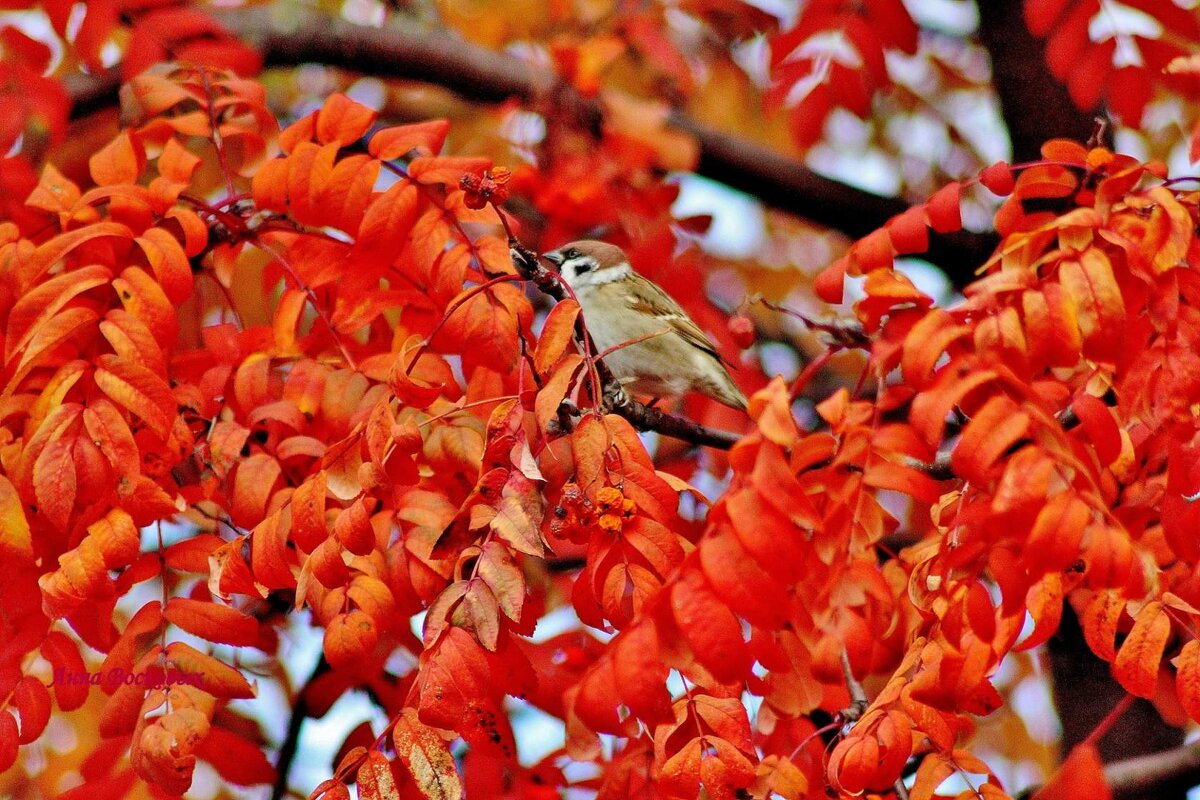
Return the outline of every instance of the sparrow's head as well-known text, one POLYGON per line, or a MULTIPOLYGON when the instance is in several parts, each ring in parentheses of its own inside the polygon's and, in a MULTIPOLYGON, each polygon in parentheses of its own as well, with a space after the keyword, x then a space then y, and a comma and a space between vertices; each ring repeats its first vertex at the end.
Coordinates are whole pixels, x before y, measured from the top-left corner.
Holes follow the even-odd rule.
POLYGON ((557 250, 546 253, 542 256, 555 265, 568 285, 575 289, 609 283, 627 277, 632 271, 625 253, 617 246, 604 242, 593 240, 582 240, 567 244, 557 250))

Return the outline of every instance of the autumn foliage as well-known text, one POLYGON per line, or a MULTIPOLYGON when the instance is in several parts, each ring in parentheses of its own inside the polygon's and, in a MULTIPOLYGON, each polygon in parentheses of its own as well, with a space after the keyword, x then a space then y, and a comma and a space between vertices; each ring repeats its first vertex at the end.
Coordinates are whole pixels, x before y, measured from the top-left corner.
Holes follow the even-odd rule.
MULTIPOLYGON (((1006 660, 1047 643, 1070 606, 1090 647, 1130 695, 1153 700, 1168 722, 1200 721, 1200 504, 1200 250, 1196 180, 1093 143, 1050 140, 1036 163, 995 163, 944 187, 852 245, 814 279, 815 297, 837 305, 852 282, 862 289, 845 320, 815 324, 825 348, 790 383, 745 359, 737 380, 752 393, 748 418, 695 397, 682 406, 690 417, 741 435, 729 451, 698 454, 645 437, 607 402, 576 302, 550 303, 528 278, 527 248, 609 224, 646 272, 670 287, 731 360, 755 342, 754 312, 799 313, 748 297, 733 320, 699 292, 700 262, 693 252, 668 272, 674 189, 659 180, 671 138, 657 127, 604 131, 598 149, 575 143, 546 164, 514 166, 448 149, 448 120, 384 125, 377 112, 339 92, 281 128, 259 80, 257 53, 196 10, 171 4, 129 12, 122 127, 77 170, 6 160, 6 219, 0 223, 0 699, 0 769, 17 771, 56 715, 92 715, 96 736, 67 798, 182 795, 201 761, 238 787, 276 783, 275 749, 243 704, 270 682, 313 718, 351 691, 365 689, 389 721, 329 747, 335 760, 313 797, 413 798, 554 797, 569 786, 608 800, 629 797, 1009 797, 1001 779, 973 747, 977 725, 1007 702, 993 681, 1006 660), (957 302, 941 306, 896 267, 896 257, 924 253, 936 237, 961 231, 967 192, 1001 199, 992 221, 1001 243, 957 302), (536 764, 521 760, 512 697, 563 722, 564 745, 536 764), (305 686, 284 672, 290 628, 303 615, 322 633, 323 662, 305 686), (813 396, 816 374, 844 351, 860 351, 847 384, 813 396), (552 637, 536 635, 539 622, 567 608, 579 623, 552 637), (523 202, 547 217, 537 235, 509 207, 523 202), (62 677, 140 675, 94 686, 62 677), (720 492, 709 498, 695 486, 699 467, 720 492), (815 397, 811 421, 796 413, 800 397, 815 397)), ((863 116, 890 82, 884 51, 914 51, 918 30, 900 0, 880 0, 853 14, 840 3, 810 3, 793 29, 774 32, 768 103, 786 109, 798 144, 815 143, 835 104, 863 116), (790 52, 835 28, 859 51, 861 70, 790 52), (794 86, 817 70, 829 80, 797 101, 794 86)), ((1050 35, 1051 73, 1080 58, 1085 68, 1062 76, 1081 107, 1110 92, 1117 113, 1136 121, 1146 100, 1080 33, 1086 3, 1029 4, 1029 30, 1050 35)), ((1041 797, 1106 793, 1093 741, 1073 751, 1041 797)), ((39 119, 61 140, 66 98, 47 87, 0 138, 7 150, 39 119)), ((597 42, 557 47, 557 66, 584 97, 597 90, 597 42)), ((631 20, 622 34, 681 82, 685 76, 649 21, 631 20)), ((1140 68, 1169 83, 1195 77, 1176 45, 1162 45, 1140 68)), ((47 54, 10 27, 6 70, 37 76, 47 54)), ((87 12, 72 57, 99 66, 95 26, 118 24, 87 12)), ((65 36, 67 6, 48 4, 52 28, 65 36)), ((1200 37, 1193 13, 1180 11, 1182 36, 1200 37)))

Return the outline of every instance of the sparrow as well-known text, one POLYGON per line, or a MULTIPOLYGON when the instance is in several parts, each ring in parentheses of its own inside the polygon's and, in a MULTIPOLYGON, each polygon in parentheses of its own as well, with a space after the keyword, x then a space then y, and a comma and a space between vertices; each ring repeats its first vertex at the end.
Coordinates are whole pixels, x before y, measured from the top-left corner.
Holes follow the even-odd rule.
POLYGON ((748 400, 733 380, 714 344, 687 314, 662 288, 633 270, 625 253, 616 245, 594 240, 581 240, 542 255, 554 265, 577 298, 587 328, 599 352, 636 340, 605 355, 602 361, 623 386, 639 394, 662 396, 697 391, 733 408, 745 411, 748 400))

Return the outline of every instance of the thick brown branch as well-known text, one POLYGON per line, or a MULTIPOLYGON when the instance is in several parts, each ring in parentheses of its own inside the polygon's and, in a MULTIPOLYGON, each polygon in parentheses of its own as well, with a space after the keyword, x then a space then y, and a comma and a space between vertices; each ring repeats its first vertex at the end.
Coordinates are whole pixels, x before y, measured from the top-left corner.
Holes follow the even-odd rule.
MULTIPOLYGON (((271 4, 209 10, 213 17, 261 50, 267 65, 290 66, 305 63, 321 63, 376 76, 402 78, 437 83, 473 101, 498 102, 515 96, 524 100, 551 97, 571 113, 597 122, 601 117, 600 107, 561 84, 551 72, 534 70, 521 58, 473 45, 445 31, 422 31, 394 24, 381 28, 364 27, 304 6, 289 4, 285 13, 271 4)), ((788 157, 756 143, 717 131, 679 113, 672 117, 672 124, 695 137, 700 147, 699 172, 758 197, 767 203, 855 237, 867 234, 908 207, 902 199, 875 195, 817 174, 788 157)), ((925 257, 942 266, 957 282, 965 282, 995 248, 994 236, 961 232, 947 236, 935 236, 925 257)), ((95 109, 102 101, 116 102, 117 74, 111 71, 93 78, 77 77, 70 82, 70 91, 77 101, 76 112, 95 109)))
POLYGON ((1161 790, 1166 783, 1175 786, 1192 786, 1200 783, 1200 742, 1193 742, 1172 749, 1113 762, 1105 766, 1104 773, 1107 781, 1115 796, 1119 798, 1135 795, 1149 795, 1161 790))
POLYGON ((318 678, 331 669, 323 654, 305 683, 297 694, 283 742, 280 746, 276 761, 276 780, 271 793, 272 800, 280 800, 288 795, 288 777, 297 752, 301 730, 308 715, 308 705, 306 694, 310 685, 318 678))
POLYGON ((1065 86, 1051 75, 1046 64, 1045 42, 1029 33, 1023 17, 1024 0, 990 0, 978 4, 980 16, 980 37, 992 60, 993 80, 1013 145, 1013 159, 1017 162, 1039 159, 1041 144, 1050 138, 1063 137, 1086 141, 1093 129, 1093 113, 1079 110, 1071 99, 1065 86))

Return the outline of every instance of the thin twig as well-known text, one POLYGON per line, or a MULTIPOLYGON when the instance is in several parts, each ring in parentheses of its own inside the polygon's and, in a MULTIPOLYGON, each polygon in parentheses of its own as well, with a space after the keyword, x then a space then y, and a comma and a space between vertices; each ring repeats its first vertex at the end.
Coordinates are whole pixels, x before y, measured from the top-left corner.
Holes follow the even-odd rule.
POLYGON ((858 721, 869 705, 869 700, 861 683, 854 677, 847 650, 843 648, 840 654, 841 665, 851 699, 851 705, 842 712, 844 718, 851 722, 858 721))

